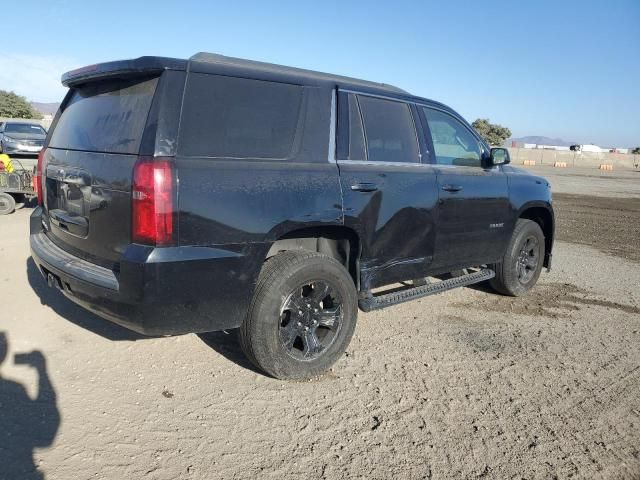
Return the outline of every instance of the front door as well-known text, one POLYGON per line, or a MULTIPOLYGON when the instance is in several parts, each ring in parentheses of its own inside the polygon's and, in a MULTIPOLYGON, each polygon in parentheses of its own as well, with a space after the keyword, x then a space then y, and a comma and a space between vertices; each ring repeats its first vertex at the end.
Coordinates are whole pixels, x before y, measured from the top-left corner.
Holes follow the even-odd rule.
POLYGON ((422 107, 427 121, 432 140, 436 165, 439 197, 436 220, 437 227, 433 267, 438 270, 462 268, 496 262, 501 257, 507 244, 512 226, 507 177, 500 167, 484 168, 482 158, 487 154, 486 149, 466 125, 449 113, 434 108, 422 107))
POLYGON ((436 173, 433 165, 421 164, 421 152, 425 147, 417 130, 411 105, 403 102, 360 95, 341 93, 339 102, 338 161, 343 198, 345 225, 357 231, 361 239, 361 291, 378 286, 425 276, 433 259, 435 234, 433 212, 438 199, 436 173))

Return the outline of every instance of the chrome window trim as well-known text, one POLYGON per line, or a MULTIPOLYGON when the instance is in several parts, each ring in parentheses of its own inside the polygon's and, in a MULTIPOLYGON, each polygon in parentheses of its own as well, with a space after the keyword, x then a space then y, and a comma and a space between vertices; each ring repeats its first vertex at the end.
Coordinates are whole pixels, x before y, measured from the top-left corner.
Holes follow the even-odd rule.
POLYGON ((336 161, 339 164, 345 163, 346 164, 357 164, 361 165, 382 166, 401 166, 410 167, 408 166, 417 167, 433 167, 436 165, 428 163, 410 162, 387 162, 364 160, 355 160, 341 159, 336 161))
POLYGON ((328 162, 333 163, 337 163, 336 156, 336 125, 337 121, 336 108, 336 101, 337 93, 336 89, 333 89, 332 92, 330 112, 330 130, 328 158, 328 162))
POLYGON ((440 169, 459 169, 463 168, 480 169, 484 171, 498 171, 502 172, 502 168, 498 168, 502 165, 493 165, 489 167, 476 166, 464 165, 458 165, 436 164, 427 164, 440 169))
POLYGON ((384 95, 370 93, 351 89, 347 89, 339 88, 339 91, 348 93, 382 99, 405 103, 417 103, 413 100, 409 101, 402 99, 384 95))

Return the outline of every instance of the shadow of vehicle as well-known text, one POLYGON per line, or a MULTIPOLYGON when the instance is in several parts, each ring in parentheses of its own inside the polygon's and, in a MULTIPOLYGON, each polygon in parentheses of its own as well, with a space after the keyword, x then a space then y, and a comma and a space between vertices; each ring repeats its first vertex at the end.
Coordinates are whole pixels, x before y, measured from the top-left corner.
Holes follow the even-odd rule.
POLYGON ((264 376, 265 373, 256 368, 246 356, 240 346, 238 336, 238 328, 233 330, 202 333, 198 334, 199 338, 208 346, 227 359, 248 370, 264 376))
POLYGON ((59 315, 69 321, 83 328, 110 340, 119 341, 132 341, 145 339, 150 337, 144 336, 101 318, 77 305, 65 297, 62 293, 55 289, 49 287, 32 258, 30 256, 26 263, 28 282, 40 299, 41 304, 49 306, 59 315))
MULTIPOLYGON (((50 307, 61 317, 93 333, 113 341, 134 341, 155 338, 142 335, 103 319, 77 305, 67 298, 59 291, 49 287, 32 258, 28 258, 26 265, 28 282, 39 298, 42 304, 50 307)), ((204 333, 198 335, 203 342, 219 354, 242 367, 258 373, 263 374, 251 364, 242 351, 237 339, 237 330, 232 330, 227 333, 223 331, 204 333)))
POLYGON ((502 294, 493 289, 489 283, 489 281, 484 281, 476 284, 467 285, 466 289, 467 288, 500 297, 505 295, 502 294))
MULTIPOLYGON (((48 376, 45 357, 39 350, 28 353, 15 354, 14 360, 15 364, 27 365, 35 369, 38 379, 37 397, 33 400, 27 393, 26 389, 20 383, 3 378, 0 371, 0 478, 30 480, 44 479, 44 475, 36 467, 33 456, 34 449, 50 446, 54 440, 60 424, 60 415, 57 405, 56 394, 48 376)), ((8 341, 5 333, 0 331, 0 368, 6 357, 8 352, 8 341)))

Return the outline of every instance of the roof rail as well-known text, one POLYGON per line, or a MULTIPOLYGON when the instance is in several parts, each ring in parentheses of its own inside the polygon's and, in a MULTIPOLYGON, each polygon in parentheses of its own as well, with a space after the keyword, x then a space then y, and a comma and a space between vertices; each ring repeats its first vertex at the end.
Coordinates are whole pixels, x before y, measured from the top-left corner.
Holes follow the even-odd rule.
POLYGON ((406 95, 410 95, 407 91, 395 86, 383 83, 379 83, 355 78, 325 73, 311 70, 263 62, 232 57, 214 53, 204 52, 198 52, 188 59, 194 62, 210 63, 248 68, 262 71, 303 76, 317 78, 342 83, 342 82, 358 84, 376 88, 380 88, 406 95))

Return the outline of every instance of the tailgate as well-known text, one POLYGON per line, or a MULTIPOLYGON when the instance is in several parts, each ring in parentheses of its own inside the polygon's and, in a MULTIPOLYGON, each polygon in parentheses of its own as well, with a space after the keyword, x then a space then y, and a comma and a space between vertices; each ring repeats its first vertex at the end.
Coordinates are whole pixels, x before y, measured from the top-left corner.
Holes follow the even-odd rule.
POLYGON ((159 78, 137 77, 96 81, 73 88, 54 127, 43 161, 46 174, 45 187, 45 221, 50 239, 60 247, 79 257, 110 268, 116 266, 126 246, 131 243, 131 188, 133 167, 138 157, 140 146, 159 78))

